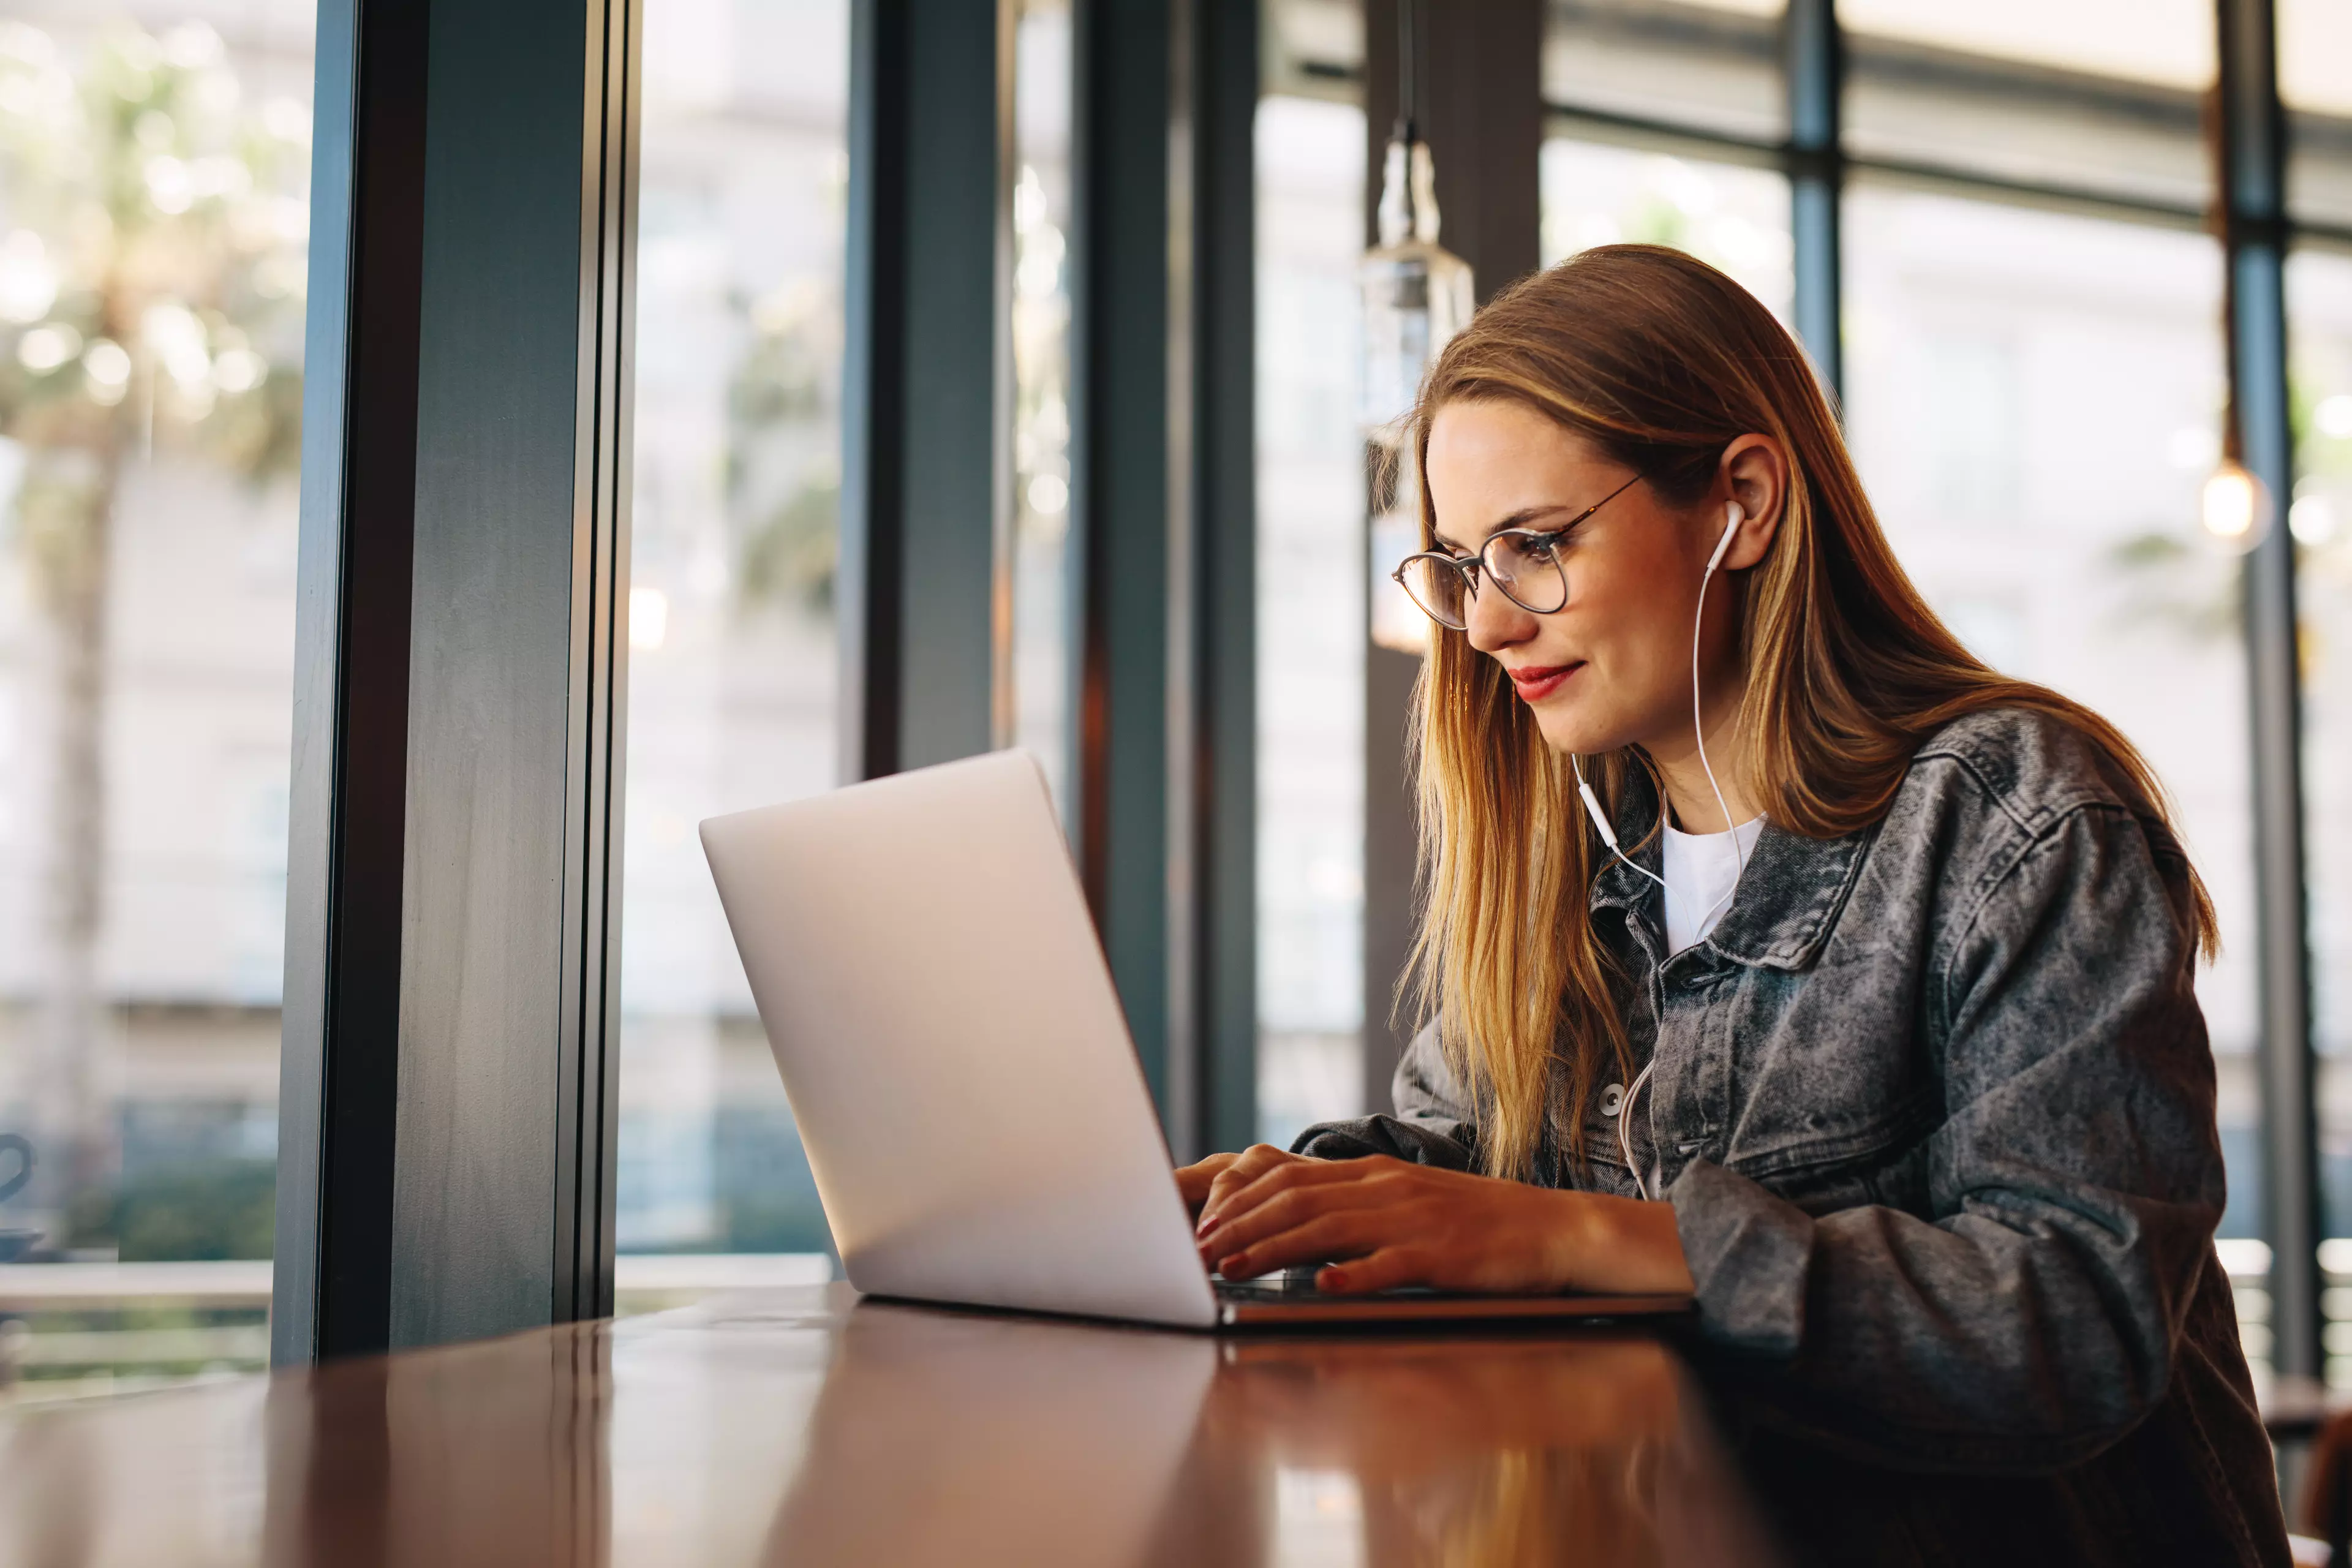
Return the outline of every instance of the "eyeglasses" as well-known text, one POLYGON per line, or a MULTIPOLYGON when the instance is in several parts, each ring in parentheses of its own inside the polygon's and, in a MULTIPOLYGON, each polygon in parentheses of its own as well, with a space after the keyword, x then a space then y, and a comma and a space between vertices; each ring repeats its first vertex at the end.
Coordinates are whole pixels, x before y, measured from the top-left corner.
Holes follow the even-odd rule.
POLYGON ((1534 614, 1551 614, 1565 606, 1570 593, 1559 553, 1563 537, 1641 479, 1639 474, 1557 529, 1506 529, 1490 535, 1474 554, 1457 556, 1443 552, 1420 552, 1407 557, 1391 574, 1428 616, 1448 629, 1465 630, 1467 608, 1478 591, 1481 573, 1514 604, 1534 614))

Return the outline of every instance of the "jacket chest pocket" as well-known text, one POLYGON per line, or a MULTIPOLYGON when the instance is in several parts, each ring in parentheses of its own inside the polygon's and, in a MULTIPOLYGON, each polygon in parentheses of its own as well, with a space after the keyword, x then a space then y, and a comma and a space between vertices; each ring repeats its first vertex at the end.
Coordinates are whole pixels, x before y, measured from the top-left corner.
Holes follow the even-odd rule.
POLYGON ((1863 1185, 1927 1136, 1941 1119, 1941 1091, 1906 1007, 1880 1006, 1838 984, 1843 976, 1834 970, 1804 974, 1750 973, 1706 1026, 1717 1029, 1722 1078, 1716 1089, 1726 1112, 1716 1157, 1729 1168, 1780 1189, 1863 1185))

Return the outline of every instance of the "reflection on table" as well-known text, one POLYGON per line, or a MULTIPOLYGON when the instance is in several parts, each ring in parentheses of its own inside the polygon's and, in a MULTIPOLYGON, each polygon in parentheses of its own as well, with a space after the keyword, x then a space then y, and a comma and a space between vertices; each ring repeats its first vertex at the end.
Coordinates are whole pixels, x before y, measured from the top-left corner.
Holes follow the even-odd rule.
POLYGON ((1239 1340, 860 1301, 838 1285, 744 1295, 681 1311, 0 1418, 0 1562, 53 1563, 471 1563, 1738 1564, 1774 1560, 1674 1354, 1645 1336, 1572 1329, 1470 1339, 1438 1334, 1239 1340))

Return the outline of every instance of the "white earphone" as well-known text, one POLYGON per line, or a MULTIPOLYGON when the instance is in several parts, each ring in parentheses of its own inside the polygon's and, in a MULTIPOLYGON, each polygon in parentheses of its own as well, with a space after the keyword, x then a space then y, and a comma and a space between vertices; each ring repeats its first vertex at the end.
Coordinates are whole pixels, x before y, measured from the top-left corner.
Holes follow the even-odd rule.
MULTIPOLYGON (((1743 875, 1747 859, 1723 794, 1709 763, 1705 746, 1698 658, 1706 590, 1747 516, 1737 500, 1727 504, 1727 524, 1706 563, 1703 574, 1694 621, 1691 663, 1695 737, 1701 763, 1727 826, 1733 827, 1733 846, 1743 875)), ((1664 889, 1664 878, 1633 862, 1623 853, 1611 822, 1581 773, 1580 761, 1571 753, 1578 790, 1589 816, 1613 858, 1664 889)), ((1654 1056, 1643 1068, 1622 1098, 1617 1118, 1621 1152, 1641 1198, 1651 1198, 1649 1187, 1634 1161, 1629 1136, 1633 1109, 1654 1066, 1654 1056)), ((1731 897, 1738 884, 1717 900, 1717 907, 1731 897)), ((1700 926, 1715 912, 1712 907, 1700 917, 1700 926)))
POLYGON ((1709 574, 1719 566, 1746 516, 1740 502, 1735 500, 1728 502, 1727 508, 1727 525, 1708 561, 1706 570, 1709 574))
MULTIPOLYGON (((1702 764, 1727 828, 1737 829, 1725 798, 1713 773, 1706 753, 1698 668, 1699 645, 1706 588, 1745 519, 1744 508, 1735 499, 1727 505, 1727 525, 1708 561, 1699 591, 1698 608, 1695 613, 1692 648, 1692 677, 1695 738, 1702 764)), ((1735 830, 1732 843, 1743 874, 1745 867, 1745 855, 1735 830)))

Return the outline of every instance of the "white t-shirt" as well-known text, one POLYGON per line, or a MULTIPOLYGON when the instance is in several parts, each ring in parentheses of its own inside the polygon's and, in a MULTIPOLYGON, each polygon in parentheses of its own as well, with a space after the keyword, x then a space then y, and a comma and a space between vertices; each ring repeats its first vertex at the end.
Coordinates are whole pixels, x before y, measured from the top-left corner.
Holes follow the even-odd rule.
POLYGON ((1670 955, 1705 940, 1731 903, 1731 892, 1740 874, 1742 857, 1751 852, 1765 822, 1760 815, 1732 830, 1703 835, 1687 834, 1668 826, 1664 831, 1663 859, 1666 931, 1670 955))

